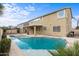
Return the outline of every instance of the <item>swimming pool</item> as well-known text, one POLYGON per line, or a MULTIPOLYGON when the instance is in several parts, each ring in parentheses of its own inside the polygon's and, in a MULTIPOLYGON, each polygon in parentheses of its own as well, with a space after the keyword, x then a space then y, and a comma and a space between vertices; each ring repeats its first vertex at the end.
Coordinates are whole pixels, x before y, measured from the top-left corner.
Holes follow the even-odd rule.
POLYGON ((59 38, 55 38, 43 37, 23 37, 25 38, 21 37, 12 37, 12 39, 17 45, 20 49, 41 49, 50 50, 62 48, 66 46, 66 41, 63 39, 59 38))

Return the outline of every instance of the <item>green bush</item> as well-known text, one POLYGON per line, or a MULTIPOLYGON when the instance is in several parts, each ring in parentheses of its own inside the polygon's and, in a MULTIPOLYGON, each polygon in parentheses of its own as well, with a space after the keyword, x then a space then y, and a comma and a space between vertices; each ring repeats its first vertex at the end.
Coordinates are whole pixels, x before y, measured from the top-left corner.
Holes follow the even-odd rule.
POLYGON ((2 38, 3 39, 7 38, 6 29, 3 29, 3 33, 2 38))
POLYGON ((52 54, 50 55, 57 56, 79 56, 79 42, 75 42, 72 47, 65 48, 59 49, 58 48, 57 53, 52 53, 54 52, 48 51, 52 54))
MULTIPOLYGON (((4 54, 5 56, 7 52, 8 53, 9 53, 11 44, 11 40, 6 38, 4 40, 3 38, 0 42, 0 52, 1 54, 0 55, 4 54)), ((7 55, 8 55, 8 54, 7 53, 7 55)))

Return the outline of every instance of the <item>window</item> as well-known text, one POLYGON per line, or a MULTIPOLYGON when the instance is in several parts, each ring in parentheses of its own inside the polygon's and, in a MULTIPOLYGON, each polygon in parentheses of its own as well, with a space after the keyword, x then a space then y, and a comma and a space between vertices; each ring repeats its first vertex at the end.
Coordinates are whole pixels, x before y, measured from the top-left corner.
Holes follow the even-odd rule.
POLYGON ((37 21, 41 19, 42 18, 38 18, 32 21, 37 21))
POLYGON ((42 28, 45 30, 48 28, 44 27, 42 28))
POLYGON ((65 10, 61 10, 63 11, 59 11, 57 14, 57 17, 60 18, 64 18, 65 16, 65 10))
POLYGON ((60 26, 53 26, 53 32, 60 32, 61 28, 60 30, 60 26))
POLYGON ((36 30, 39 31, 42 29, 39 27, 38 26, 36 30))

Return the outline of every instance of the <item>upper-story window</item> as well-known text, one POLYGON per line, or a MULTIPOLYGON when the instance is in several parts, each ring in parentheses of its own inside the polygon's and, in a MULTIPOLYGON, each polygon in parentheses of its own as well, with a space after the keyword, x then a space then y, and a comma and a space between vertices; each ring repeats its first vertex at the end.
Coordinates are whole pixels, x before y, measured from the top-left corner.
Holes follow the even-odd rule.
POLYGON ((65 10, 61 10, 63 11, 59 11, 57 14, 57 17, 60 18, 64 18, 65 16, 65 10))
POLYGON ((32 21, 37 21, 41 19, 42 18, 38 18, 32 21))
POLYGON ((40 20, 42 18, 38 18, 33 20, 29 23, 33 23, 40 20))

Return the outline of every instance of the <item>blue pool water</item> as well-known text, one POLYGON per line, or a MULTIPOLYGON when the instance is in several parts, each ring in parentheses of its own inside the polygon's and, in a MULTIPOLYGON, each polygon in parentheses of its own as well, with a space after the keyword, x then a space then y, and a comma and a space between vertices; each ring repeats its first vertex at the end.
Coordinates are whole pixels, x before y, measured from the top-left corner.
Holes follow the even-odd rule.
POLYGON ((20 49, 48 49, 46 50, 53 49, 57 49, 65 47, 66 43, 67 42, 63 39, 59 38, 55 38, 41 37, 30 37, 22 38, 18 37, 20 38, 14 37, 13 41, 17 44, 20 49))

